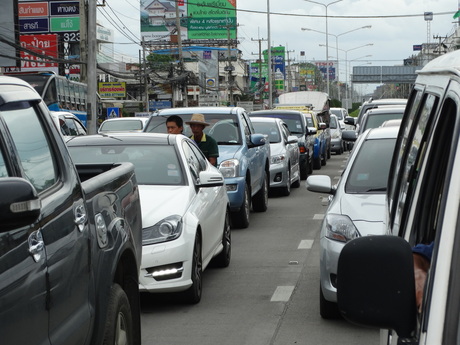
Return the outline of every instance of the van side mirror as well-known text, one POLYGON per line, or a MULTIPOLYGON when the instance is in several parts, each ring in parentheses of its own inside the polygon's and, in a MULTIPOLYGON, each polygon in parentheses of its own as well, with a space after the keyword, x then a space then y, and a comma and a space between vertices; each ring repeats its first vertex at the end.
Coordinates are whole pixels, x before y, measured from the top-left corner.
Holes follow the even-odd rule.
POLYGON ((409 338, 416 325, 415 283, 412 251, 410 246, 402 237, 390 236, 366 236, 355 239, 347 243, 342 250, 339 256, 337 282, 337 297, 339 309, 344 318, 355 324, 380 328, 395 330, 400 338, 409 338))
POLYGON ((350 125, 354 126, 356 121, 355 122, 355 118, 350 116, 346 116, 344 120, 344 123, 350 125))

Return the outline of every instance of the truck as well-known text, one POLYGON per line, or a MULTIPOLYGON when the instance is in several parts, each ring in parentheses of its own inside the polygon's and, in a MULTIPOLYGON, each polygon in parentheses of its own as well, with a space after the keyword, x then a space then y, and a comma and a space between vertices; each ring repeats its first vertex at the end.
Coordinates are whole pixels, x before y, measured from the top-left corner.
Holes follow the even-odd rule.
MULTIPOLYGON (((162 109, 152 115, 145 128, 145 132, 158 132, 166 133, 166 119, 172 115, 179 115, 185 123, 190 120, 192 114, 198 113, 203 114, 208 125, 203 131, 217 141, 219 150, 218 167, 225 179, 230 206, 230 212, 232 227, 245 228, 249 227, 250 208, 257 212, 266 212, 268 205, 269 174, 270 160, 270 144, 265 135, 256 133, 249 117, 245 109, 240 107, 189 107, 181 108, 162 109)), ((190 136, 191 132, 189 126, 184 126, 184 135, 190 136)))
POLYGON ((5 344, 114 344, 125 338, 125 344, 141 344, 138 277, 142 251, 142 226, 139 193, 132 163, 113 165, 74 165, 61 135, 55 125, 47 107, 39 95, 30 84, 17 78, 0 76, 0 211, 1 218, 0 237, 0 324, 1 342, 5 344))
POLYGON ((313 113, 318 120, 318 128, 316 137, 321 139, 325 144, 324 146, 320 145, 316 141, 316 147, 321 146, 321 152, 315 151, 315 169, 318 169, 318 161, 321 161, 323 165, 331 156, 331 135, 329 127, 330 117, 330 98, 327 93, 318 91, 296 91, 281 94, 278 99, 280 101, 274 105, 275 109, 287 109, 298 110, 307 113, 313 113))

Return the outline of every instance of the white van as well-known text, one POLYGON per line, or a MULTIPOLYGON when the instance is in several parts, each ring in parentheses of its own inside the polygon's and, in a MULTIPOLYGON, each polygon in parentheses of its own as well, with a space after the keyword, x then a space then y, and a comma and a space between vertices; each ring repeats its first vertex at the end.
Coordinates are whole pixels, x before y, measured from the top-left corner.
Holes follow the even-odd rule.
POLYGON ((363 237, 349 242, 341 252, 338 269, 338 305, 343 316, 352 323, 381 328, 381 344, 416 344, 431 345, 444 344, 449 345, 460 344, 460 138, 460 50, 438 57, 426 65, 419 73, 408 101, 401 125, 393 159, 387 194, 386 219, 388 235, 363 237), (412 247, 417 244, 434 242, 434 250, 424 290, 421 311, 416 311, 412 247))

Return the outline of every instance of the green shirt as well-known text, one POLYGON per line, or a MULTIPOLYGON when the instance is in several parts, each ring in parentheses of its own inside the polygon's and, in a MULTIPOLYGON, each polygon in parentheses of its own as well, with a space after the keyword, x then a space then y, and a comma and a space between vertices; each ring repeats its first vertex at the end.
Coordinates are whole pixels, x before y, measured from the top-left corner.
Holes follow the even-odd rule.
MULTIPOLYGON (((203 153, 207 158, 212 157, 219 157, 219 154, 217 142, 210 136, 203 133, 203 135, 200 142, 195 141, 197 145, 203 153)), ((193 140, 194 140, 194 136, 189 137, 193 140)))

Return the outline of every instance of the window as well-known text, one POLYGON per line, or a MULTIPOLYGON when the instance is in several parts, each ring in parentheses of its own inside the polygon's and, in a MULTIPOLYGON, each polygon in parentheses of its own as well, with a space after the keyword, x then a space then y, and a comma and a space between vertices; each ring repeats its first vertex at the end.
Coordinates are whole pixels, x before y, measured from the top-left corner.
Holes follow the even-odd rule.
POLYGON ((3 155, 1 151, 0 152, 0 178, 3 177, 7 177, 9 176, 8 173, 3 155))
POLYGON ((199 180, 199 173, 206 169, 206 159, 196 145, 185 140, 184 139, 182 145, 187 163, 189 169, 192 175, 193 181, 196 185, 199 180))
POLYGON ((20 159, 25 176, 24 177, 29 180, 39 193, 55 184, 58 178, 56 166, 50 145, 47 140, 47 137, 40 122, 35 108, 28 102, 7 104, 0 109, 1 114, 7 125, 12 137, 20 159))

